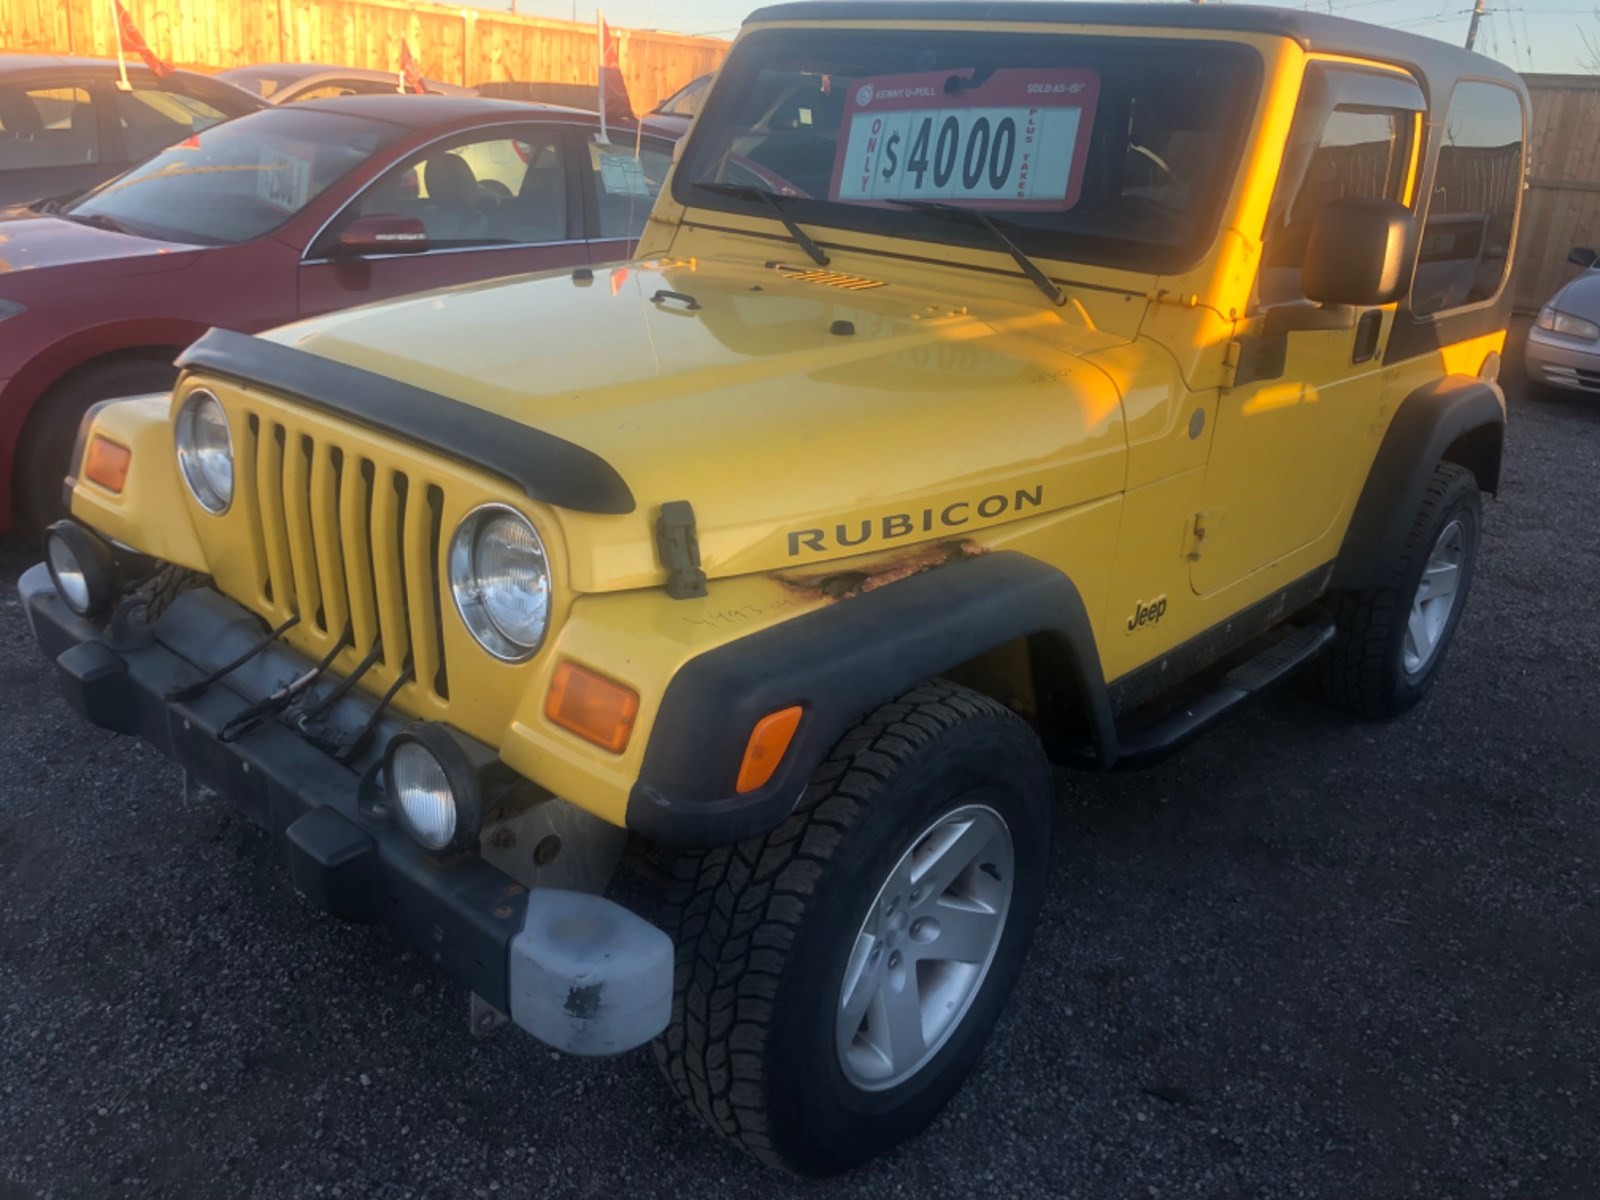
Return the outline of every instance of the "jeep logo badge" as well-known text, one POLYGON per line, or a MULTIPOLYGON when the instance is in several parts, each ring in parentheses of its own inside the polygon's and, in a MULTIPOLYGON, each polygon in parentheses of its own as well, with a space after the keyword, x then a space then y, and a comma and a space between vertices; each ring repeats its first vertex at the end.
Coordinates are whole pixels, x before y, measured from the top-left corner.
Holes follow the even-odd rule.
POLYGON ((1127 629, 1130 634, 1142 626, 1158 624, 1167 609, 1167 599, 1164 594, 1152 600, 1147 604, 1143 602, 1136 602, 1135 610, 1127 625, 1127 629))

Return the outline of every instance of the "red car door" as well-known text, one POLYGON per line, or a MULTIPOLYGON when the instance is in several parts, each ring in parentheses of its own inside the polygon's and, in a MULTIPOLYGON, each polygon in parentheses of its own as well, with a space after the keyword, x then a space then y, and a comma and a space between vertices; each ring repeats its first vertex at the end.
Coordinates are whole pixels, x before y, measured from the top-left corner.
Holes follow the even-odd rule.
POLYGON ((361 191, 312 241, 299 268, 299 313, 304 317, 423 290, 548 269, 580 266, 587 262, 581 180, 573 167, 574 137, 565 127, 551 123, 487 126, 438 142, 405 158, 361 191), (427 236, 425 247, 407 252, 353 253, 340 249, 339 236, 356 218, 395 215, 419 221, 427 236))

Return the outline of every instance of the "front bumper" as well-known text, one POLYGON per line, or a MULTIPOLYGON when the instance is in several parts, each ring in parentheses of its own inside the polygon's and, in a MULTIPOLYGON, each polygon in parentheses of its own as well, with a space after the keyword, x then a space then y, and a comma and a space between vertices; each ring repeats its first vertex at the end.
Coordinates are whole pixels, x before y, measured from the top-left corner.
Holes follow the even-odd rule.
MULTIPOLYGON (((262 635, 258 620, 209 588, 184 593, 155 626, 134 631, 115 618, 104 631, 72 612, 57 595, 45 566, 27 570, 19 582, 20 601, 43 651, 56 665, 61 690, 81 715, 104 729, 140 736, 233 803, 282 845, 295 886, 323 909, 343 919, 381 923, 471 991, 548 1044, 576 1053, 603 1054, 629 1050, 661 1032, 670 1011, 673 947, 664 933, 602 896, 524 886, 474 854, 443 862, 423 851, 388 817, 378 780, 383 748, 404 722, 389 716, 380 721, 366 751, 346 766, 278 720, 264 721, 233 742, 220 741, 218 732, 245 708, 311 664, 275 644, 190 701, 166 698, 234 658, 262 635)), ((372 702, 353 689, 328 718, 334 730, 359 728, 371 714, 372 702)))
POLYGON ((1529 379, 1536 383, 1564 389, 1600 395, 1600 344, 1581 342, 1573 338, 1547 332, 1534 327, 1529 332, 1525 348, 1525 370, 1529 379))

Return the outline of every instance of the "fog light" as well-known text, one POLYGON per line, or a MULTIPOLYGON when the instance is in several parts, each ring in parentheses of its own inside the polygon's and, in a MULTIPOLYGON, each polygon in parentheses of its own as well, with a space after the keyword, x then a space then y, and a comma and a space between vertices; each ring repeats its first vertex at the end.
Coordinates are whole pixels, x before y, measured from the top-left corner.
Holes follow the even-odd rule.
POLYGON ((99 616, 108 610, 115 597, 115 566, 110 546, 85 527, 71 520, 61 520, 51 525, 46 534, 46 553, 48 569, 58 595, 77 614, 87 617, 99 616))
POLYGON ((389 798, 399 823, 424 848, 435 853, 454 852, 476 843, 481 829, 482 805, 478 775, 459 743, 443 727, 418 723, 394 736, 385 753, 385 777, 389 798))

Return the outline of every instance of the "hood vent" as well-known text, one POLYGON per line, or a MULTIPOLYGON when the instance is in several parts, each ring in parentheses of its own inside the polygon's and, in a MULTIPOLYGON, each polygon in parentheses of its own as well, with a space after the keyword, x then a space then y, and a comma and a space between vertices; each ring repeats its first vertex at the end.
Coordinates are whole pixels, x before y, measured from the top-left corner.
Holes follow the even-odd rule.
POLYGON ((770 262, 770 267, 782 275, 794 281, 812 283, 852 291, 869 290, 885 286, 885 282, 818 268, 805 268, 770 262))

